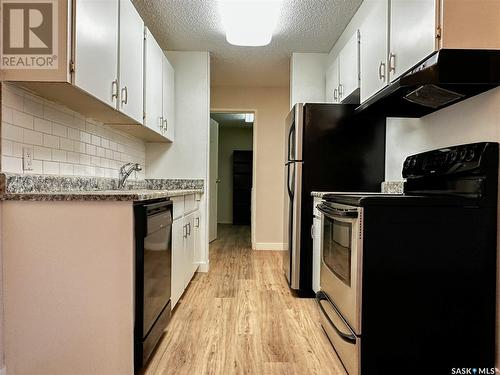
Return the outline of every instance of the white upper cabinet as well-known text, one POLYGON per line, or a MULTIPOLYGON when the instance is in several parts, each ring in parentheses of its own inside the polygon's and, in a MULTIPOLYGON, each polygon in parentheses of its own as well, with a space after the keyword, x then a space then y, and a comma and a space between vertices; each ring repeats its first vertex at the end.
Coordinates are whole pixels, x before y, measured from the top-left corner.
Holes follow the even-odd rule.
POLYGON ((327 81, 327 86, 332 93, 327 93, 327 98, 331 98, 331 103, 340 103, 339 87, 340 83, 339 74, 339 58, 337 57, 333 62, 329 68, 327 74, 328 74, 327 81))
POLYGON ((162 50, 148 29, 146 29, 145 34, 146 41, 145 64, 145 87, 144 91, 145 125, 154 130, 173 143, 175 126, 174 122, 175 118, 175 102, 174 98, 175 92, 175 71, 162 50))
MULTIPOLYGON (((359 31, 355 32, 341 51, 339 57, 339 97, 341 102, 349 102, 353 99, 349 98, 359 87, 359 31)), ((357 101, 358 97, 354 100, 357 101)))
POLYGON ((175 74, 174 69, 166 57, 164 55, 163 60, 163 67, 162 71, 163 81, 163 107, 164 125, 163 129, 165 137, 173 142, 174 138, 175 124, 174 125, 175 117, 175 74))
POLYGON ((145 120, 145 125, 151 129, 159 133, 161 130, 163 118, 163 87, 162 74, 164 54, 160 47, 148 29, 146 29, 145 36, 145 77, 144 98, 145 120))
POLYGON ((118 83, 118 0, 76 0, 75 17, 76 21, 75 32, 75 71, 74 82, 76 86, 111 106, 115 107, 117 103, 118 83))
POLYGON ((130 0, 120 0, 120 27, 119 42, 120 46, 119 67, 119 85, 120 91, 118 109, 138 122, 143 123, 143 106, 144 102, 143 98, 144 60, 144 25, 143 21, 130 0))
POLYGON ((385 0, 375 1, 371 0, 364 3, 368 7, 366 19, 365 17, 360 27, 360 70, 361 76, 360 101, 363 102, 378 92, 388 84, 387 73, 388 41, 389 1, 385 0))
POLYGON ((391 0, 390 5, 390 50, 388 63, 389 67, 390 80, 393 81, 431 54, 436 48, 436 0, 391 0))
POLYGON ((358 98, 352 95, 359 87, 359 33, 356 31, 343 48, 340 53, 327 70, 326 89, 327 87, 326 98, 327 102, 338 103, 348 103, 357 102, 358 98))

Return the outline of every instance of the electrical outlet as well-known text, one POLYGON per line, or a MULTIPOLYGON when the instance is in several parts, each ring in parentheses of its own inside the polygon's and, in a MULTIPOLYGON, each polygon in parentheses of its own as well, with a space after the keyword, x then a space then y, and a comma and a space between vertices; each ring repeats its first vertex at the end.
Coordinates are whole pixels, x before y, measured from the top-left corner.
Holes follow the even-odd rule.
POLYGON ((24 147, 23 150, 23 170, 26 171, 32 171, 33 169, 32 165, 33 155, 33 148, 29 147, 24 147))

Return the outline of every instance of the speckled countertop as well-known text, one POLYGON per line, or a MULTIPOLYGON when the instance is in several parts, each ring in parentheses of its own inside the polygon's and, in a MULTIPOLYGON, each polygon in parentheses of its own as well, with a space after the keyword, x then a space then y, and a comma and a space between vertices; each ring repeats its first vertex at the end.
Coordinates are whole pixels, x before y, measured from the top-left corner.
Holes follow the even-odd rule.
POLYGON ((141 201, 193 194, 200 194, 204 193, 203 180, 169 179, 159 179, 128 182, 123 190, 116 189, 118 179, 87 177, 65 177, 59 176, 25 175, 8 174, 2 173, 0 177, 0 200, 35 201, 141 201))
MULTIPOLYGON (((393 194, 403 194, 404 186, 404 181, 383 181, 381 187, 381 191, 382 193, 393 194)), ((313 191, 312 193, 311 191, 311 196, 318 198, 323 198, 324 195, 329 193, 331 192, 323 192, 313 191)))

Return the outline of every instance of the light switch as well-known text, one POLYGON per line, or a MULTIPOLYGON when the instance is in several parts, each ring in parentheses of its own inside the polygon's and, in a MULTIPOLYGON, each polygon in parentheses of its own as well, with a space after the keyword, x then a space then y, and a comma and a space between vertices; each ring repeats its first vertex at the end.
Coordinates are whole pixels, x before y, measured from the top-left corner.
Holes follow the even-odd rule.
POLYGON ((32 171, 33 169, 32 165, 33 155, 33 148, 29 147, 23 147, 23 170, 26 171, 32 171))

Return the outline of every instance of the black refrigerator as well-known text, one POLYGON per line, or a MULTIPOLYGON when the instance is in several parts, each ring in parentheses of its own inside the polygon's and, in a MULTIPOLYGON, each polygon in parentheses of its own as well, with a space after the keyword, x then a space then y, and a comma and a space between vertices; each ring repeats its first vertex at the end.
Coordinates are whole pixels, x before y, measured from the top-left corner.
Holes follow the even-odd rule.
POLYGON ((354 114, 356 105, 299 103, 295 105, 285 120, 286 129, 285 166, 284 239, 287 249, 283 262, 284 271, 290 287, 303 297, 313 296, 312 285, 312 244, 311 229, 313 221, 313 202, 312 191, 359 192, 380 191, 381 183, 385 177, 385 164, 386 118, 354 114))

